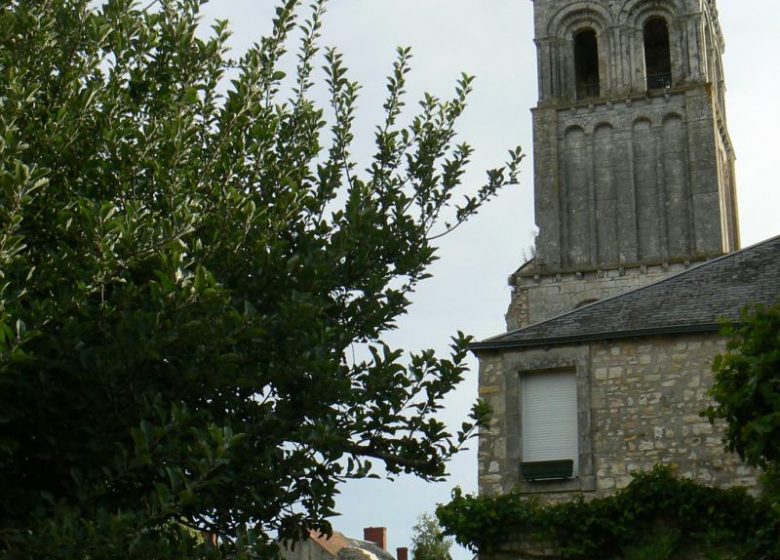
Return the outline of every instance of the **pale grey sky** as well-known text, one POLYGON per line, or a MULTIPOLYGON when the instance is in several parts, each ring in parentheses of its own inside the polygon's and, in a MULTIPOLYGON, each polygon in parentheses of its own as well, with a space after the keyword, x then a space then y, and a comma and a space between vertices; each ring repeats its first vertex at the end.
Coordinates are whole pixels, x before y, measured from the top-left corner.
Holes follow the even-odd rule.
MULTIPOLYGON (((340 48, 352 77, 362 84, 355 148, 359 161, 366 161, 372 150, 372 127, 380 121, 386 75, 390 71, 396 46, 413 47, 413 70, 409 80, 409 107, 426 91, 442 96, 449 95, 461 70, 476 75, 475 90, 459 131, 477 150, 465 185, 474 190, 481 182, 484 170, 502 163, 508 148, 521 144, 528 156, 522 168, 521 185, 507 190, 468 224, 443 240, 432 277, 418 291, 411 314, 403 318, 391 342, 408 349, 433 348, 445 350, 450 336, 458 329, 482 338, 504 331, 503 317, 510 298, 506 279, 523 261, 523 253, 530 247, 534 226, 532 200, 533 181, 530 108, 536 104, 536 64, 533 40, 532 2, 528 0, 331 0, 323 32, 323 44, 340 48)), ((780 111, 777 100, 780 89, 780 11, 775 0, 719 0, 719 8, 727 46, 725 65, 729 127, 737 154, 737 177, 743 246, 780 234, 780 182, 775 178, 780 111)), ((336 504, 342 516, 333 520, 335 529, 359 538, 365 526, 388 526, 390 548, 410 545, 411 527, 420 513, 433 510, 437 502, 447 501, 454 485, 476 492, 476 454, 473 449, 453 460, 450 480, 440 484, 426 484, 405 476, 393 482, 363 481, 348 484, 336 504)), ((234 34, 231 44, 237 55, 268 31, 276 0, 212 0, 205 10, 207 16, 228 19, 234 34)), ((449 401, 446 418, 457 426, 476 397, 476 368, 449 401)), ((456 551, 456 559, 468 558, 466 551, 456 551)))

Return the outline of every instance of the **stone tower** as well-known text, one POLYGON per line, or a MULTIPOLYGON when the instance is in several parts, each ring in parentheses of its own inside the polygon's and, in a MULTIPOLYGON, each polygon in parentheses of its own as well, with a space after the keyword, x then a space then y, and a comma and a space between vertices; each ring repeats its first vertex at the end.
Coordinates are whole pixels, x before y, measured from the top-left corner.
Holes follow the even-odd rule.
POLYGON ((510 330, 540 321, 577 307, 650 283, 699 262, 739 248, 738 220, 734 184, 734 154, 727 130, 721 57, 724 49, 715 0, 533 0, 538 64, 539 101, 533 112, 534 133, 535 217, 538 230, 534 257, 509 279, 514 292, 506 320, 510 330))

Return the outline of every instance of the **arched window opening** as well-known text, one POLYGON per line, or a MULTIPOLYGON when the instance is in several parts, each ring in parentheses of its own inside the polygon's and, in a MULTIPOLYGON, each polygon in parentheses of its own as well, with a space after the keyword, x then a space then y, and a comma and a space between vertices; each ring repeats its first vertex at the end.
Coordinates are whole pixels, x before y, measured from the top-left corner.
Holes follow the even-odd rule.
POLYGON ((669 88, 672 84, 671 63, 669 32, 666 21, 661 18, 652 18, 644 25, 644 39, 645 59, 647 78, 647 90, 653 90, 669 88))
POLYGON ((589 29, 577 33, 574 38, 574 51, 577 97, 579 99, 593 98, 600 96, 600 84, 598 50, 598 42, 595 30, 589 29))

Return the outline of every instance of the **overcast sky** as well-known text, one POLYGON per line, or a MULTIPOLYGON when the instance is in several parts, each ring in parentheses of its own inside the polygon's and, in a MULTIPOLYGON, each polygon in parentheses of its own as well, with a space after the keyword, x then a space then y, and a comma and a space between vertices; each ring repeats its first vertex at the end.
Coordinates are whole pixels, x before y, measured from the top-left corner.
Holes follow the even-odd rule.
MULTIPOLYGON (((461 136, 477 149, 465 186, 474 189, 481 184, 484 170, 502 163, 508 148, 521 144, 528 155, 522 169, 521 185, 507 190, 478 216, 442 242, 433 277, 418 290, 412 312, 402 320, 391 342, 411 350, 430 347, 445 351, 450 335, 460 329, 481 339, 504 331, 503 316, 509 302, 508 275, 518 268, 530 246, 533 233, 531 116, 529 109, 536 104, 536 65, 533 41, 532 1, 526 0, 331 0, 323 32, 323 44, 340 48, 352 77, 362 84, 354 152, 363 163, 372 150, 372 129, 380 121, 386 75, 390 70, 397 46, 412 46, 414 57, 409 83, 410 105, 425 91, 448 97, 461 70, 476 76, 475 91, 460 127, 461 136)), ((737 155, 737 178, 743 246, 780 234, 780 183, 777 179, 780 73, 780 15, 777 0, 720 0, 719 8, 727 46, 725 65, 729 127, 737 155)), ((388 526, 390 549, 410 544, 411 527, 420 513, 433 510, 437 502, 446 502, 454 485, 476 492, 476 454, 473 449, 454 460, 448 483, 426 484, 407 477, 392 482, 362 481, 348 485, 336 503, 342 516, 333 520, 334 529, 361 539, 364 526, 388 526)), ((268 31, 276 0, 212 0, 205 10, 206 16, 228 19, 234 34, 231 44, 237 55, 268 31)), ((449 402, 447 418, 457 426, 476 397, 476 367, 449 402)), ((455 552, 458 560, 470 556, 463 551, 455 552)))

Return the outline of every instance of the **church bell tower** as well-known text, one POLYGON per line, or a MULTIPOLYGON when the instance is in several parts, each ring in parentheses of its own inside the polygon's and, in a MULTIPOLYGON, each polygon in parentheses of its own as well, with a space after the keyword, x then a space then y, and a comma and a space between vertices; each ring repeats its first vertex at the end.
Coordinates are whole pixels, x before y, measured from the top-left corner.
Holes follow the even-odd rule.
POLYGON ((506 320, 510 329, 526 326, 581 306, 646 284, 685 269, 692 264, 740 248, 734 178, 734 154, 727 130, 721 58, 724 48, 715 0, 533 0, 538 66, 539 102, 533 110, 536 241, 534 257, 512 276, 513 297, 506 320))

